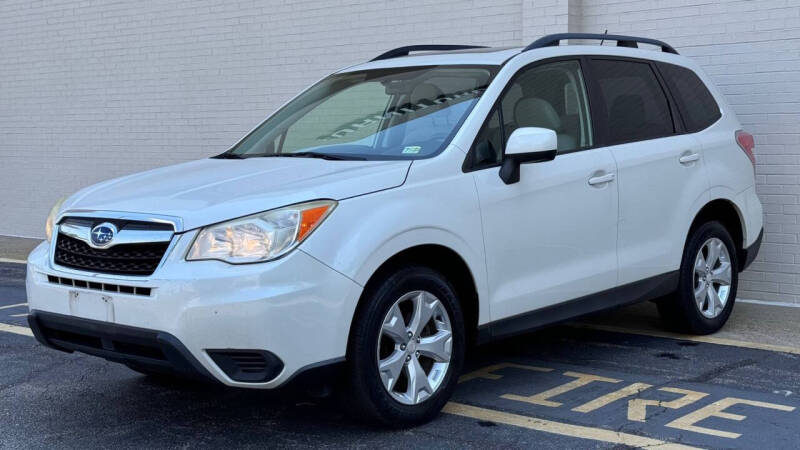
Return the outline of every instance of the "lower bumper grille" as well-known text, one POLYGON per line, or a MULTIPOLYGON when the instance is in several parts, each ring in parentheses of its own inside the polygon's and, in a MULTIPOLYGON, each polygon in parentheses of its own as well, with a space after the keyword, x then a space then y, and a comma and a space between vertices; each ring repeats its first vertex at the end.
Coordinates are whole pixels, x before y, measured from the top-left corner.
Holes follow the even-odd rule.
POLYGON ((284 367, 283 363, 277 356, 270 352, 261 350, 208 350, 207 352, 214 362, 234 381, 247 382, 265 382, 273 379, 280 374, 284 367))
POLYGON ((141 296, 151 296, 152 287, 138 287, 105 283, 81 280, 55 276, 53 275, 48 275, 48 281, 53 284, 69 286, 98 291, 120 293, 141 296))

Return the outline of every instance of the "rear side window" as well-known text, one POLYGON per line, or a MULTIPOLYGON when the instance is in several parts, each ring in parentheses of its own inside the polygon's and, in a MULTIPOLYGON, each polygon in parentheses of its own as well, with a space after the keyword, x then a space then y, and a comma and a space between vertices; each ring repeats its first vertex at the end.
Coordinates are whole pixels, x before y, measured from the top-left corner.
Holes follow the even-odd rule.
POLYGON ((592 74, 599 88, 599 94, 605 105, 600 108, 605 117, 608 128, 609 145, 657 138, 675 134, 674 125, 667 98, 649 63, 619 60, 606 60, 594 59, 592 63, 592 74))
POLYGON ((706 128, 718 120, 721 116, 720 108, 714 98, 700 78, 690 69, 666 63, 657 63, 670 91, 678 104, 686 127, 688 132, 696 132, 706 128))

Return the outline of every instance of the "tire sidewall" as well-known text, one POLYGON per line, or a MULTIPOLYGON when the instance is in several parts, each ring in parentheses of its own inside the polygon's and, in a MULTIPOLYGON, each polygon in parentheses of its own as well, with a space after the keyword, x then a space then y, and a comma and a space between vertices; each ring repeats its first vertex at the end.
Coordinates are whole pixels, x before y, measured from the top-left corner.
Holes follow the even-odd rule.
POLYGON ((679 290, 680 305, 684 312, 691 331, 700 334, 709 334, 718 330, 727 322, 735 303, 738 284, 738 257, 733 240, 726 228, 720 222, 712 221, 703 224, 694 230, 686 246, 681 267, 679 290), (703 244, 710 238, 719 238, 726 247, 730 258, 731 266, 731 284, 727 302, 722 312, 716 318, 708 318, 702 314, 696 304, 694 297, 694 265, 697 254, 703 244))
POLYGON ((428 421, 438 413, 450 397, 454 389, 463 364, 465 341, 465 334, 462 311, 453 287, 442 275, 426 267, 413 266, 400 269, 389 276, 364 298, 366 303, 357 316, 348 355, 351 371, 352 384, 358 401, 364 404, 367 414, 382 424, 395 427, 403 427, 410 426, 428 421), (445 308, 449 316, 453 339, 451 360, 447 373, 438 390, 429 398, 417 405, 405 405, 392 398, 383 385, 378 371, 376 353, 376 345, 383 321, 389 309, 402 295, 417 290, 425 290, 435 295, 445 308))

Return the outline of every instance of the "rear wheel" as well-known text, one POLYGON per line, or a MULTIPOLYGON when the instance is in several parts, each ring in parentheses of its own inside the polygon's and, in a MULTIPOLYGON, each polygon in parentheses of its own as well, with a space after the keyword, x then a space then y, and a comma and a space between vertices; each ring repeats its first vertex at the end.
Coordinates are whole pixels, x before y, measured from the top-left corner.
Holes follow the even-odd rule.
POLYGON ((399 270, 384 279, 364 300, 364 305, 355 319, 348 357, 351 373, 351 394, 362 417, 383 425, 398 428, 415 425, 432 419, 448 400, 454 388, 462 365, 465 339, 462 312, 453 288, 440 274, 426 267, 408 267, 399 270))
POLYGON ((697 227, 687 241, 680 270, 679 288, 674 295, 661 299, 658 303, 658 309, 662 317, 670 326, 696 334, 709 334, 717 331, 725 324, 734 306, 738 281, 738 265, 736 248, 728 231, 720 222, 712 221, 697 227))

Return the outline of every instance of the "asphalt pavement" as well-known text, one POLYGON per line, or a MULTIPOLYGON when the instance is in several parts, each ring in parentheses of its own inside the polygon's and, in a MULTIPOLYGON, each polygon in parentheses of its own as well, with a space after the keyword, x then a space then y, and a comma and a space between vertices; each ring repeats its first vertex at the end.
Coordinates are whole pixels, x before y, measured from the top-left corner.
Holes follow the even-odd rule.
POLYGON ((436 421, 410 430, 386 431, 365 426, 349 414, 346 395, 340 393, 321 399, 295 392, 242 390, 175 380, 159 380, 140 375, 123 366, 82 354, 67 354, 42 347, 26 333, 24 278, 24 264, 0 264, 0 448, 262 448, 266 447, 511 448, 615 448, 638 447, 675 448, 797 448, 800 437, 800 347, 723 339, 722 344, 646 331, 631 312, 555 327, 472 350, 454 397, 436 421), (633 332, 619 332, 628 326, 633 332))

